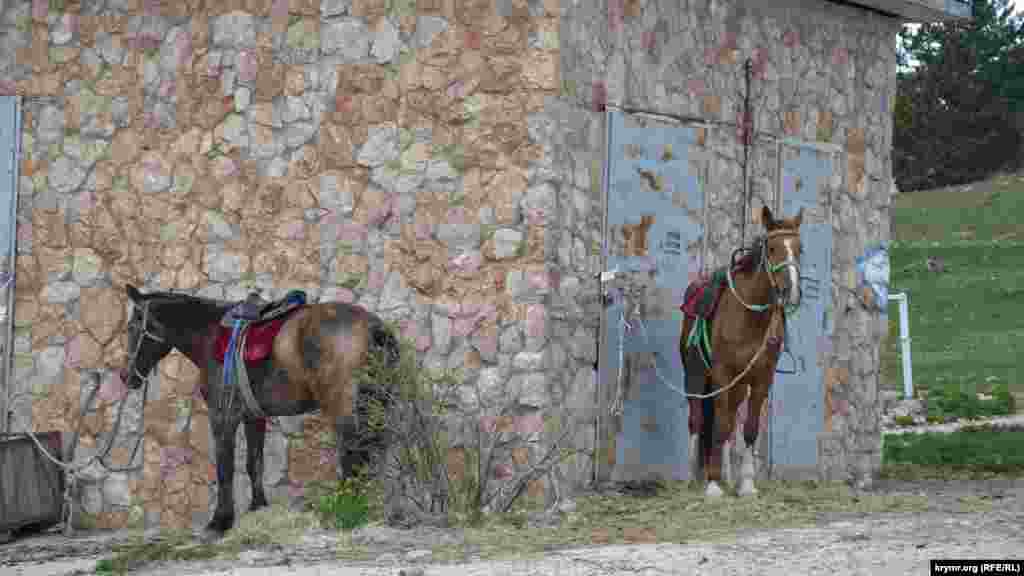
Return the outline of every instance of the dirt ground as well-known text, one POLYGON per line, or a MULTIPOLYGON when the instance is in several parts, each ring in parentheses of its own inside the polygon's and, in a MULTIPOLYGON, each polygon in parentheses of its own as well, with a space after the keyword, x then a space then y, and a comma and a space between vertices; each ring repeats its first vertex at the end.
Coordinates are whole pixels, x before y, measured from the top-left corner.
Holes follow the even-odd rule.
MULTIPOLYGON (((432 547, 460 542, 460 531, 436 529, 396 530, 379 527, 353 532, 352 540, 371 549, 372 562, 341 561, 336 556, 340 535, 320 530, 310 531, 299 545, 245 551, 238 560, 151 565, 137 573, 147 576, 197 575, 252 576, 282 572, 304 576, 328 572, 334 575, 381 574, 431 575, 478 574, 581 574, 792 574, 868 574, 924 574, 930 558, 959 557, 1024 558, 1024 478, 1010 479, 943 481, 878 480, 872 493, 925 495, 928 500, 927 510, 919 513, 853 514, 824 514, 814 526, 794 529, 751 530, 710 542, 658 543, 551 550, 541 557, 499 561, 472 560, 456 565, 432 562, 432 547)), ((24 537, 0 547, 0 576, 56 576, 94 574, 97 561, 109 553, 113 545, 127 536, 123 533, 81 534, 68 539, 56 533, 24 537)))

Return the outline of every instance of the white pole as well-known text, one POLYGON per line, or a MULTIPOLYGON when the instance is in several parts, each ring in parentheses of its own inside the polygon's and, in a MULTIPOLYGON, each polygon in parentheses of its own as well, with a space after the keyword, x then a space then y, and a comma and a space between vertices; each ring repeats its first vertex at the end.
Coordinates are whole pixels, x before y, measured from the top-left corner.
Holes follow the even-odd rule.
POLYGON ((913 396, 913 382, 909 325, 909 296, 905 293, 889 294, 889 300, 896 300, 899 306, 900 324, 900 339, 901 343, 904 387, 904 394, 906 399, 911 399, 913 396))

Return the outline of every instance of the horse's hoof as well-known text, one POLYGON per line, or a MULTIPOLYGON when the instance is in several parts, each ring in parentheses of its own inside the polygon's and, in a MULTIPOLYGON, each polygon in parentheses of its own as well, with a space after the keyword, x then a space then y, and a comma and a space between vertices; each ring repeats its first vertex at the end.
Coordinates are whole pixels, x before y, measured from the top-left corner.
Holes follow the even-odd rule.
POLYGON ((719 486, 717 482, 711 481, 713 482, 709 482, 705 490, 705 497, 709 499, 717 499, 723 496, 723 491, 719 486))
POLYGON ((259 499, 254 498, 250 503, 248 510, 252 512, 259 510, 268 506, 269 504, 265 498, 259 499))
POLYGON ((742 482, 737 492, 739 496, 744 497, 753 497, 758 495, 758 491, 752 482, 742 482))
POLYGON ((223 536, 232 526, 233 522, 233 518, 220 518, 214 517, 207 525, 204 532, 207 536, 215 539, 223 536))

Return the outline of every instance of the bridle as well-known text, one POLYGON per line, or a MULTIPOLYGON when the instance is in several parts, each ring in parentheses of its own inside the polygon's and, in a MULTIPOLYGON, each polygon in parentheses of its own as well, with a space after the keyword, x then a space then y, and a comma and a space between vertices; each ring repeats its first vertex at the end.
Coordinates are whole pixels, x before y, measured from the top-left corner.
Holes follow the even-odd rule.
MULTIPOLYGON (((777 264, 772 263, 768 258, 768 243, 771 239, 783 237, 799 237, 799 231, 788 229, 782 229, 768 232, 761 242, 761 260, 758 267, 768 272, 769 282, 776 300, 766 304, 749 304, 744 301, 736 289, 733 277, 733 268, 731 264, 726 268, 729 288, 738 301, 747 309, 754 312, 764 312, 775 306, 783 307, 785 312, 793 312, 797 307, 791 303, 783 301, 789 296, 782 294, 775 280, 774 274, 779 271, 791 268, 795 270, 797 279, 800 279, 800 267, 794 256, 787 256, 785 260, 777 264)), ((736 253, 743 249, 738 249, 733 255, 734 259, 736 253)))
MULTIPOLYGON (((167 341, 162 337, 153 333, 149 328, 150 311, 148 306, 153 302, 148 300, 141 304, 142 314, 141 324, 139 327, 140 333, 134 348, 131 354, 128 369, 128 375, 137 377, 143 382, 148 382, 148 376, 140 373, 136 366, 138 358, 143 343, 147 337, 155 342, 164 343, 167 341)), ((133 320, 129 322, 129 326, 140 325, 134 319, 133 313, 133 320)), ((132 306, 140 306, 136 302, 132 306)))

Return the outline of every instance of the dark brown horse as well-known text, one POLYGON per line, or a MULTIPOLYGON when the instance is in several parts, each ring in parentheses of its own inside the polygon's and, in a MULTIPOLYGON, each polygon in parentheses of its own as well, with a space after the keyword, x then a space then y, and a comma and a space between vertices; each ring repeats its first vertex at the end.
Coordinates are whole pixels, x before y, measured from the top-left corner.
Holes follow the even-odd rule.
POLYGON ((134 309, 128 327, 128 365, 120 376, 130 389, 139 388, 159 362, 175 348, 200 369, 199 388, 208 405, 215 444, 218 491, 217 507, 206 529, 220 535, 234 524, 233 484, 235 455, 235 433, 239 424, 244 422, 247 447, 247 471, 252 484, 251 511, 268 505, 263 486, 263 452, 266 417, 304 414, 318 409, 335 426, 338 459, 337 470, 340 478, 350 477, 359 456, 351 441, 358 431, 357 400, 360 394, 352 372, 365 364, 370 351, 384 351, 389 362, 399 361, 399 342, 377 315, 348 303, 328 302, 282 306, 282 302, 271 303, 251 322, 243 352, 237 356, 244 359, 252 399, 259 406, 253 407, 239 393, 237 380, 225 384, 226 333, 224 317, 240 303, 206 299, 173 292, 142 293, 132 285, 125 286, 134 309))
POLYGON ((745 447, 737 490, 740 495, 755 495, 753 447, 757 439, 761 412, 773 380, 784 337, 786 309, 799 306, 801 295, 799 280, 799 261, 802 251, 799 230, 804 210, 791 219, 775 220, 769 208, 765 206, 761 212, 766 234, 754 240, 742 259, 716 271, 709 281, 687 287, 680 347, 689 400, 689 430, 691 437, 691 463, 695 478, 702 480, 701 471, 706 474, 708 498, 722 495, 720 486, 724 444, 733 434, 738 408, 744 399, 748 399, 748 411, 743 432, 745 447), (697 299, 703 299, 703 306, 693 306, 697 299))

